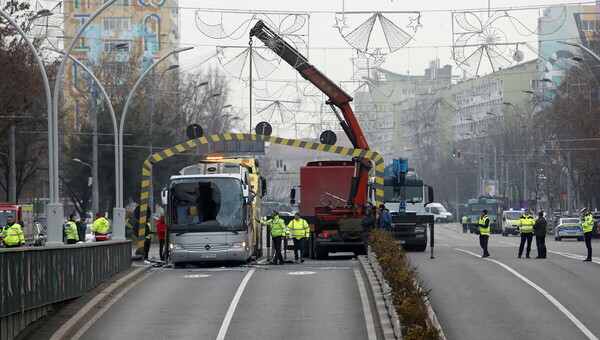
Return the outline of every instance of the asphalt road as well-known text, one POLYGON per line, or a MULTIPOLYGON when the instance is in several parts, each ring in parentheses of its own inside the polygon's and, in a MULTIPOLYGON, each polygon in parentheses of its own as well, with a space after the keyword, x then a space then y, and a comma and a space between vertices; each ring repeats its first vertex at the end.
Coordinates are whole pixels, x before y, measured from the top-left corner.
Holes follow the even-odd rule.
POLYGON ((553 235, 546 236, 547 259, 533 259, 538 254, 533 241, 531 259, 517 258, 520 236, 503 237, 495 234, 491 236, 488 247, 491 257, 482 260, 477 234, 463 234, 460 224, 436 224, 434 259, 430 259, 430 247, 424 252, 408 252, 411 262, 417 269, 419 279, 430 292, 430 300, 447 339, 595 339, 600 336, 600 324, 598 316, 600 305, 599 283, 600 279, 600 242, 594 239, 592 245, 596 255, 591 262, 582 262, 587 253, 584 243, 573 240, 554 241, 553 235))
POLYGON ((84 333, 79 334, 82 339, 268 339, 294 338, 321 339, 368 339, 367 320, 364 313, 357 277, 359 262, 351 257, 340 257, 325 261, 307 261, 302 264, 269 265, 183 269, 153 269, 151 274, 122 296, 100 316, 94 322, 84 333))

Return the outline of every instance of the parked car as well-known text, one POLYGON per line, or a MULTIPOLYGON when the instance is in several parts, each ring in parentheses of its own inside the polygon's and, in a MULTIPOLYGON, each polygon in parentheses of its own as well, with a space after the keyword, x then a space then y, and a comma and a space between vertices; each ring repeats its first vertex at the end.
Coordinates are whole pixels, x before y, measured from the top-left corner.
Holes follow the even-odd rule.
POLYGON ((88 223, 87 225, 86 223, 85 241, 83 242, 88 243, 95 242, 95 238, 93 233, 91 229, 92 227, 92 223, 88 223))
POLYGON ((600 236, 599 231, 598 233, 598 228, 600 228, 600 212, 594 212, 593 211, 592 216, 594 220, 594 226, 592 230, 592 236, 595 238, 599 238, 600 236))
POLYGON ((34 229, 34 236, 33 245, 36 246, 45 246, 47 236, 45 227, 40 223, 40 222, 36 221, 33 223, 34 229))
POLYGON ((581 221, 579 218, 569 217, 564 217, 559 219, 558 225, 555 228, 555 240, 560 241, 564 238, 576 238, 579 242, 584 240, 583 230, 581 226, 581 221))

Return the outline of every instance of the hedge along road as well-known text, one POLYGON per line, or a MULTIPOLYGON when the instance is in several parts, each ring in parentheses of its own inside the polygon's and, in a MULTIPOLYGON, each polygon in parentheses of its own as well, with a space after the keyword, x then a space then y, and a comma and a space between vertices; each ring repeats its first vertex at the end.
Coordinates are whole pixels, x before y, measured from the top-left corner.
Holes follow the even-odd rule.
POLYGON ((373 339, 378 335, 372 323, 374 309, 368 302, 363 309, 363 301, 368 298, 361 295, 355 270, 360 266, 357 260, 338 259, 327 261, 308 260, 303 264, 230 268, 166 269, 153 269, 152 274, 121 297, 86 330, 78 335, 83 339, 123 339, 127 338, 142 339, 170 338, 175 339, 271 339, 282 338, 339 339, 373 339))
MULTIPOLYGON (((600 297, 596 292, 600 278, 600 268, 596 262, 581 262, 586 252, 583 242, 571 241, 555 242, 551 236, 547 236, 548 259, 533 259, 538 253, 533 243, 530 258, 517 258, 520 237, 505 237, 491 234, 489 248, 492 257, 482 259, 477 234, 463 234, 459 224, 438 224, 436 228, 436 256, 432 261, 427 254, 408 252, 413 265, 417 266, 418 279, 426 282, 426 290, 430 290, 430 300, 447 339, 481 339, 483 334, 490 339, 596 339, 600 334, 600 326, 597 314, 600 297)), ((594 243, 599 250, 600 243, 594 243)))

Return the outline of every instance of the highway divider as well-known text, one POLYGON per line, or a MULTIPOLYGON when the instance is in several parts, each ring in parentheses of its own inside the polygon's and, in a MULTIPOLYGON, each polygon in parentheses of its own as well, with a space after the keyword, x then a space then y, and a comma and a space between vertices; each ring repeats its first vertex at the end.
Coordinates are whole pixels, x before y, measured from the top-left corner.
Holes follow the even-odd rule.
POLYGON ((444 339, 443 334, 435 321, 435 316, 427 301, 427 292, 422 290, 416 283, 415 276, 415 269, 411 267, 403 249, 398 244, 391 233, 377 228, 370 233, 368 259, 375 272, 383 293, 385 303, 394 331, 394 335, 405 340, 433 340, 444 339))

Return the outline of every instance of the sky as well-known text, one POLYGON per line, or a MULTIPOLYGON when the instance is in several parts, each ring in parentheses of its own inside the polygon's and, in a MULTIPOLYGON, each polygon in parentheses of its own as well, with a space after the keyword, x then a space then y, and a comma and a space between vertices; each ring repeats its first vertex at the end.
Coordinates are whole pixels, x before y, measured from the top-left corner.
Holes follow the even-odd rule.
MULTIPOLYGON (((248 31, 256 20, 251 21, 254 13, 264 13, 280 31, 290 30, 294 21, 287 14, 299 14, 308 19, 304 26, 299 25, 297 30, 308 47, 305 51, 301 42, 296 45, 316 67, 351 93, 360 88, 362 74, 357 74, 352 59, 361 56, 357 48, 372 54, 369 61, 396 73, 422 75, 432 59, 440 59, 440 66, 451 65, 456 76, 465 76, 452 58, 453 44, 466 55, 473 52, 480 37, 475 36, 464 46, 454 43, 462 29, 456 22, 461 21, 466 29, 485 26, 488 19, 488 5, 492 18, 499 14, 508 14, 511 18, 496 21, 490 35, 499 42, 498 51, 509 59, 517 48, 523 52, 525 61, 536 58, 537 36, 536 32, 537 20, 548 6, 562 4, 555 0, 468 0, 456 1, 422 0, 418 1, 386 0, 361 1, 357 0, 306 0, 294 2, 287 0, 236 0, 222 1, 180 0, 181 46, 195 46, 195 49, 180 55, 180 69, 192 71, 203 65, 227 69, 233 91, 229 101, 242 118, 249 110, 248 65, 241 62, 243 53, 248 47, 248 31), (386 43, 382 21, 388 22, 385 29, 391 39, 395 38, 398 28, 409 34, 410 40, 400 49, 401 44, 386 43), (376 11, 381 13, 371 33, 364 32, 349 36, 350 32, 368 20, 376 11), (223 32, 210 30, 208 25, 222 25, 223 32), (226 47, 218 55, 217 46, 226 47), (368 45, 364 45, 366 37, 370 37, 368 45), (516 46, 515 42, 530 43, 516 46), (225 34, 229 37, 216 40, 225 34), (462 12, 467 14, 460 20, 462 12), (337 27, 343 27, 341 34, 337 27)), ((254 50, 265 58, 256 62, 264 71, 253 75, 255 89, 252 94, 258 99, 253 108, 259 118, 271 121, 283 128, 287 134, 297 134, 313 122, 327 119, 320 112, 322 99, 288 64, 276 62, 277 57, 260 50, 254 50), (297 117, 306 117, 307 111, 310 117, 299 121, 297 117), (273 99, 282 101, 273 105, 273 99)), ((481 75, 490 72, 489 62, 484 61, 478 73, 469 76, 481 75)), ((254 46, 262 47, 263 43, 255 39, 254 46)))

